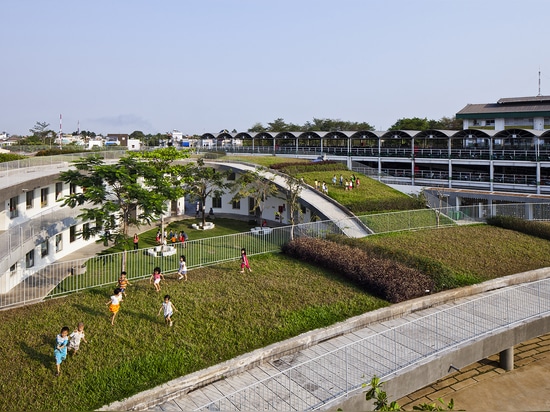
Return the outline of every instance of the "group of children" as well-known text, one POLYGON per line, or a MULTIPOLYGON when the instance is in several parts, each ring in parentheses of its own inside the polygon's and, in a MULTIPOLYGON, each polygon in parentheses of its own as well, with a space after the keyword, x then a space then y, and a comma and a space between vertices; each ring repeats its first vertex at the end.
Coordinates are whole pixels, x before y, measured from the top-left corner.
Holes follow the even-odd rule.
POLYGON ((157 244, 166 244, 169 242, 174 243, 181 242, 185 248, 185 243, 188 239, 187 233, 183 230, 178 233, 171 230, 168 234, 165 229, 163 234, 159 229, 156 235, 156 240, 157 244))
POLYGON ((69 334, 70 329, 66 326, 62 327, 61 331, 56 337, 54 352, 54 355, 56 363, 56 376, 59 376, 61 372, 61 363, 66 359, 68 351, 73 351, 74 356, 78 352, 81 341, 88 343, 85 338, 84 329, 84 322, 79 322, 76 330, 69 334))
MULTIPOLYGON (((62 362, 66 359, 68 350, 73 350, 75 355, 78 352, 81 341, 88 343, 85 338, 84 331, 84 323, 80 322, 74 332, 69 334, 70 329, 65 325, 57 336, 54 351, 54 355, 56 363, 56 376, 60 376, 60 367, 62 362)), ((112 295, 107 303, 111 316, 110 321, 113 326, 116 316, 120 309, 120 305, 126 295, 126 290, 127 286, 131 285, 127 278, 127 273, 122 271, 112 295)), ((165 295, 163 302, 157 315, 164 314, 165 323, 170 327, 173 325, 172 317, 173 313, 178 311, 172 302, 170 295, 165 295)), ((161 271, 160 267, 155 267, 150 278, 150 283, 153 283, 156 291, 160 293, 160 285, 161 279, 165 279, 161 271)), ((187 268, 185 255, 181 255, 178 270, 178 280, 184 279, 187 282, 187 268)), ((240 273, 244 273, 245 269, 252 272, 245 249, 241 248, 240 269, 240 273)))

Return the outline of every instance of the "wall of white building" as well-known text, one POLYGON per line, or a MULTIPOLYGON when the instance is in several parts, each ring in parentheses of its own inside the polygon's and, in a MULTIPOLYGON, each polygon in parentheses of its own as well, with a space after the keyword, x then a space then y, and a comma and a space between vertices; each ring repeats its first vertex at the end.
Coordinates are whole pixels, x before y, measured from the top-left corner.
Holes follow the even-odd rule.
MULTIPOLYGON (((81 232, 83 224, 76 218, 80 211, 62 206, 59 200, 80 188, 60 182, 54 182, 31 189, 25 189, 17 195, 0 201, 0 231, 6 231, 2 235, 6 239, 13 239, 18 242, 16 253, 9 252, 6 270, 0 273, 0 293, 6 293, 30 275, 87 245, 98 239, 85 240, 75 234, 81 232), (15 232, 10 237, 10 231, 15 232)), ((207 214, 211 207, 215 214, 236 215, 249 220, 256 219, 255 212, 250 212, 253 202, 249 197, 237 202, 232 202, 233 193, 225 193, 219 199, 207 198, 205 209, 207 214)), ((269 225, 278 224, 288 224, 290 220, 289 209, 282 193, 267 199, 264 203, 261 218, 266 220, 269 225)), ((181 198, 174 201, 168 201, 165 217, 185 216, 185 199, 181 198)), ((303 206, 300 221, 309 222, 315 211, 303 206)))

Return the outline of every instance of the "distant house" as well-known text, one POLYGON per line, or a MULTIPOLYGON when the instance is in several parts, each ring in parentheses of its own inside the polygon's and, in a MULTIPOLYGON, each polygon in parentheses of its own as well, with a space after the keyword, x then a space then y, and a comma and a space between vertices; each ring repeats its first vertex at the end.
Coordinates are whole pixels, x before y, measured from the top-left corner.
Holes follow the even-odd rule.
POLYGON ((138 139, 128 139, 128 143, 127 144, 128 150, 141 150, 141 148, 142 142, 138 139))
POLYGON ((114 145, 123 146, 127 146, 128 144, 129 135, 127 134, 108 134, 105 139, 105 146, 116 146, 114 145))

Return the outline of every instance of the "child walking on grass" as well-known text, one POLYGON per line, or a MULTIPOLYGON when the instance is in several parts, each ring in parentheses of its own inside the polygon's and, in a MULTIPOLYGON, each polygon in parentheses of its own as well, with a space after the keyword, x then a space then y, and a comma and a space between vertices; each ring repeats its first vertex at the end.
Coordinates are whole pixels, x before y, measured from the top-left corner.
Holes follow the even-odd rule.
POLYGON ((246 251, 243 247, 241 250, 241 268, 240 273, 244 273, 245 272, 245 268, 247 268, 249 272, 252 272, 246 253, 246 251))
POLYGON ((164 297, 164 301, 161 306, 157 315, 158 316, 160 315, 161 311, 163 312, 166 324, 171 327, 173 324, 171 317, 175 311, 178 311, 170 300, 170 296, 169 295, 165 295, 164 297))
POLYGON ((163 273, 162 275, 160 267, 155 267, 153 273, 150 278, 150 283, 153 282, 156 291, 160 293, 161 288, 160 287, 160 283, 161 279, 165 279, 163 273))
POLYGON ((122 292, 120 288, 116 288, 115 290, 114 288, 113 294, 107 304, 109 306, 109 310, 112 314, 111 319, 111 324, 114 325, 114 321, 117 314, 120 308, 120 303, 123 299, 122 292))
POLYGON ((67 353, 68 337, 69 331, 69 327, 64 326, 56 337, 56 341, 54 351, 54 355, 56 362, 56 376, 59 376, 61 372, 60 367, 61 363, 66 359, 67 353))
POLYGON ((84 328, 84 324, 83 322, 79 322, 75 331, 69 335, 69 340, 68 351, 74 350, 73 355, 76 355, 79 349, 80 343, 82 341, 86 343, 88 343, 86 339, 85 340, 84 328))
POLYGON ((185 255, 181 255, 180 258, 180 260, 178 272, 178 280, 184 279, 186 281, 188 280, 187 275, 187 271, 186 260, 185 255))

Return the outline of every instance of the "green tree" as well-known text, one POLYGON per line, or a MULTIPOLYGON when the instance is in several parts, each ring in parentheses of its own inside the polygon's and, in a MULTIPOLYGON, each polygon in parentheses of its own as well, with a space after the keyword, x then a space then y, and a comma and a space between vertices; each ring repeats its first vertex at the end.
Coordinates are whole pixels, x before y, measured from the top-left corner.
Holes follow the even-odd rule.
POLYGON ((434 127, 435 129, 450 130, 461 130, 463 125, 463 123, 461 119, 457 119, 453 116, 454 117, 442 117, 437 123, 436 127, 434 127))
POLYGON ((416 117, 412 118, 402 118, 392 125, 388 130, 429 130, 431 125, 427 118, 421 118, 416 117))
MULTIPOLYGON (((103 242, 111 241, 126 248, 129 238, 129 230, 131 226, 139 226, 157 219, 166 211, 166 201, 183 196, 183 191, 177 180, 181 166, 172 164, 175 160, 187 157, 187 153, 170 148, 144 152, 129 152, 116 163, 107 163, 98 155, 87 156, 74 161, 74 168, 60 174, 60 180, 67 184, 75 185, 83 189, 74 192, 63 198, 63 206, 75 207, 83 206, 79 218, 90 223, 79 233, 85 240, 98 234, 103 242)), ((125 270, 125 259, 123 259, 123 270, 125 270)))
POLYGON ((52 130, 48 129, 50 123, 44 122, 36 122, 36 124, 28 131, 32 134, 21 140, 21 145, 36 145, 43 144, 41 145, 51 144, 55 138, 56 134, 52 130))
POLYGON ((208 197, 221 197, 224 193, 232 188, 232 183, 227 180, 232 173, 232 170, 221 170, 205 165, 203 159, 199 158, 195 164, 191 164, 180 170, 179 173, 183 187, 184 193, 188 195, 191 199, 199 201, 202 207, 202 224, 204 228, 206 221, 206 216, 205 205, 208 197))
POLYGON ((141 131, 133 131, 129 136, 130 139, 137 139, 141 141, 145 141, 145 134, 141 131))
POLYGON ((289 215, 289 220, 291 225, 290 240, 294 240, 294 226, 301 221, 302 215, 302 209, 300 201, 300 196, 303 189, 303 185, 301 181, 293 176, 296 176, 296 171, 289 170, 289 174, 285 176, 286 189, 285 192, 285 199, 288 207, 289 215))
POLYGON ((234 194, 232 201, 239 201, 244 198, 252 198, 254 201, 253 209, 249 211, 255 214, 257 223, 260 224, 265 202, 269 197, 274 196, 278 193, 278 189, 273 180, 265 177, 263 173, 266 169, 258 166, 255 171, 247 171, 241 174, 235 183, 232 189, 234 194))
POLYGON ((281 132, 288 131, 289 129, 288 125, 283 121, 285 120, 281 118, 277 118, 272 122, 268 122, 268 131, 273 132, 281 132))

